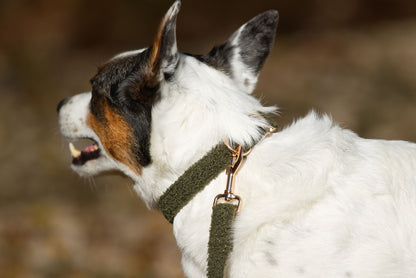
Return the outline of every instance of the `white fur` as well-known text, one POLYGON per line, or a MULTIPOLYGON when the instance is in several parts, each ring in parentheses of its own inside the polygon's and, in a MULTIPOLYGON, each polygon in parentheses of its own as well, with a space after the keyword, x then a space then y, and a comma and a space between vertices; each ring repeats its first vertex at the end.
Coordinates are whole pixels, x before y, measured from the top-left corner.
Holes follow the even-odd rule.
POLYGON ((243 24, 233 35, 232 38, 231 43, 234 47, 233 51, 233 55, 231 63, 233 68, 233 78, 236 82, 236 86, 242 91, 246 92, 250 94, 252 93, 257 83, 258 78, 258 74, 255 73, 254 69, 248 68, 243 62, 240 53, 241 50, 238 44, 239 38, 240 40, 240 35, 243 30, 247 24, 243 24))
MULTIPOLYGON (((234 248, 228 262, 227 277, 375 277, 403 277, 416 278, 416 144, 398 141, 366 140, 333 124, 331 118, 311 113, 290 126, 263 140, 254 147, 237 176, 235 192, 243 198, 243 207, 234 224, 234 248)), ((267 123, 251 114, 274 111, 273 107, 265 107, 224 74, 188 56, 181 55, 173 81, 161 85, 162 97, 152 111, 151 149, 152 163, 143 169, 140 177, 114 161, 111 166, 124 172, 134 180, 136 190, 149 207, 154 207, 161 194, 189 167, 225 137, 239 144, 249 143, 260 138, 260 129, 267 123)), ((206 277, 207 249, 212 201, 217 194, 224 192, 226 177, 223 172, 176 215, 173 226, 178 245, 183 254, 182 263, 187 277, 206 277)), ((83 129, 83 121, 76 120, 85 116, 89 93, 72 98, 73 103, 64 105, 60 114, 61 129, 66 137, 73 137, 73 126, 86 136, 99 140, 89 129, 83 129)), ((89 168, 88 163, 102 163, 98 161, 88 161, 81 172, 93 174, 98 173, 100 165, 89 168)), ((110 166, 107 154, 103 159, 105 171, 110 166)))
POLYGON ((137 50, 127 51, 120 53, 114 56, 111 60, 119 59, 120 58, 124 58, 124 57, 136 55, 144 51, 145 50, 147 49, 145 48, 144 48, 137 50))

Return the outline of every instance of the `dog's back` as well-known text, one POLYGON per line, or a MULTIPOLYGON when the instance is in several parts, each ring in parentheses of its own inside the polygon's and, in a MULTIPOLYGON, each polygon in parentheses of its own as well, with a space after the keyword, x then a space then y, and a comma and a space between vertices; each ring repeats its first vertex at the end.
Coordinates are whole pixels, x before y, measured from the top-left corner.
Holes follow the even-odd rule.
POLYGON ((236 221, 234 263, 230 264, 237 277, 250 273, 247 277, 258 275, 262 277, 296 277, 303 275, 307 277, 415 277, 416 273, 416 166, 416 145, 406 142, 361 139, 353 133, 333 125, 328 117, 319 118, 313 113, 296 123, 258 145, 248 159, 238 184, 240 195, 248 197, 243 210, 236 221), (252 268, 242 267, 251 263, 252 268))

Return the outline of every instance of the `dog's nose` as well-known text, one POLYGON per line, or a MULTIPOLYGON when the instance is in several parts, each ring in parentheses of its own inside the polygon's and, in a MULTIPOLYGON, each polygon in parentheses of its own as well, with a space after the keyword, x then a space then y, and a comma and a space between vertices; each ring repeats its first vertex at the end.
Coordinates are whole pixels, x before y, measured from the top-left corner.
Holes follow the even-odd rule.
POLYGON ((63 105, 64 105, 69 101, 70 97, 68 97, 63 99, 58 103, 57 108, 57 109, 58 114, 59 112, 63 105))

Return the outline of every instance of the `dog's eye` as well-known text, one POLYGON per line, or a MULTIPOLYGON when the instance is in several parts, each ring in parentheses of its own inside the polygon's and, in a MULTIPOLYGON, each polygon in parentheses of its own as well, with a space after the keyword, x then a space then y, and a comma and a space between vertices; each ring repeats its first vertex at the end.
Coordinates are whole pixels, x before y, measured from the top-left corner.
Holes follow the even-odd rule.
POLYGON ((118 84, 112 84, 110 87, 110 97, 113 99, 115 99, 117 94, 118 88, 118 84))
POLYGON ((128 86, 125 91, 125 95, 130 99, 134 101, 140 101, 141 99, 141 94, 140 89, 134 86, 128 86))

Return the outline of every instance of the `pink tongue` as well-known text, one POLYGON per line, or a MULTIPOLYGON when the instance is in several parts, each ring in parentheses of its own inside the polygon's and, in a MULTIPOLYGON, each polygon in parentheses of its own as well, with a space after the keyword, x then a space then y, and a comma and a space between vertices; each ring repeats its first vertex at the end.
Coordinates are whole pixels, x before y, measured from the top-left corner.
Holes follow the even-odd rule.
POLYGON ((89 146, 84 149, 84 152, 91 152, 96 150, 96 149, 95 145, 91 145, 89 146))

